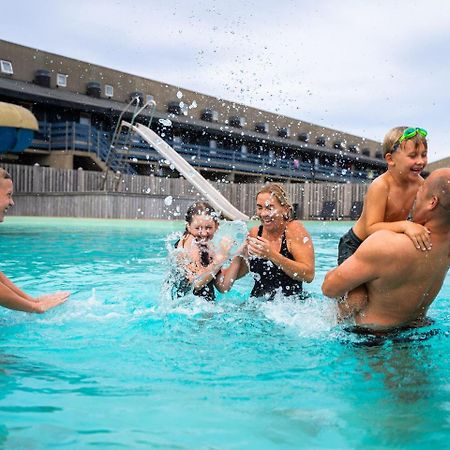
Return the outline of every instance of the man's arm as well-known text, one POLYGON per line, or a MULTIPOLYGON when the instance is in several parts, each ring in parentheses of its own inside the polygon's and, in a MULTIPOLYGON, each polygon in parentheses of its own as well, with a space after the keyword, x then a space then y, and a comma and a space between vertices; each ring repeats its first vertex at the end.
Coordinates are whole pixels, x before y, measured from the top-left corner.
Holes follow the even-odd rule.
POLYGON ((325 296, 333 298, 339 298, 355 288, 375 279, 379 276, 379 270, 382 265, 383 251, 388 244, 386 237, 392 234, 387 231, 381 231, 370 236, 365 240, 354 254, 340 265, 326 274, 322 287, 322 291, 325 296))

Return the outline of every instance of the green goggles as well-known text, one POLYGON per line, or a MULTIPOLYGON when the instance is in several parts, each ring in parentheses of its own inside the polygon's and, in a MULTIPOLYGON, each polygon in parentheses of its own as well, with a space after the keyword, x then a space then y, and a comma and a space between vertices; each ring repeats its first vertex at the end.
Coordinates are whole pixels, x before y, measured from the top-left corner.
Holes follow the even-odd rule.
POLYGON ((422 137, 426 137, 428 133, 425 129, 416 127, 416 128, 411 127, 404 130, 403 133, 394 145, 393 144, 392 152, 396 151, 401 143, 406 140, 410 139, 414 137, 418 134, 422 136, 422 137))

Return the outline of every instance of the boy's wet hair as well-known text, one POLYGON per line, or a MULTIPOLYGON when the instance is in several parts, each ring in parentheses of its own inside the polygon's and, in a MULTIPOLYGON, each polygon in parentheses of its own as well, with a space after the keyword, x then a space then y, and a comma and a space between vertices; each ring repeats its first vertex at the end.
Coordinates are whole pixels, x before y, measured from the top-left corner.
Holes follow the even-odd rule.
POLYGON ((5 169, 1 168, 0 169, 0 179, 11 179, 11 176, 5 169))
MULTIPOLYGON (((392 153, 397 150, 397 148, 393 148, 403 134, 404 131, 411 127, 404 126, 400 126, 391 129, 385 136, 383 142, 383 157, 385 157, 387 153, 392 153)), ((427 139, 418 133, 415 136, 406 140, 414 142, 416 150, 421 144, 428 150, 427 139)))

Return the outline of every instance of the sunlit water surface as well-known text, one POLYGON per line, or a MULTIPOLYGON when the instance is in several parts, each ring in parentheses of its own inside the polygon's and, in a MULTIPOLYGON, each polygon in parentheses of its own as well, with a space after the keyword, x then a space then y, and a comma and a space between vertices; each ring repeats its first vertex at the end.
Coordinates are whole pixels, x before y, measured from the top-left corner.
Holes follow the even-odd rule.
POLYGON ((42 316, 4 310, 0 311, 0 447, 6 449, 80 449, 98 446, 109 449, 169 448, 260 449, 297 448, 448 448, 450 425, 450 392, 449 371, 450 289, 448 280, 429 312, 435 324, 421 330, 382 340, 354 336, 336 325, 333 304, 319 293, 324 273, 335 264, 337 241, 350 225, 343 223, 306 223, 315 243, 317 269, 315 282, 306 286, 313 296, 303 304, 283 299, 268 303, 247 300, 252 279, 240 280, 233 290, 213 304, 189 297, 172 304, 160 290, 168 268, 165 238, 172 232, 182 230, 182 222, 109 221, 9 218, 0 227, 1 270, 32 295, 59 290, 74 292, 68 303, 42 316))

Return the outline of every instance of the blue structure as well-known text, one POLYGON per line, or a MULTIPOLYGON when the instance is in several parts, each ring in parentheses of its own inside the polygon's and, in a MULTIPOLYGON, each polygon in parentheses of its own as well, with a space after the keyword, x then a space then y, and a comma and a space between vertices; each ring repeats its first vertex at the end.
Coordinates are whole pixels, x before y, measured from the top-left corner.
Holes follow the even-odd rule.
POLYGON ((34 132, 39 129, 37 120, 32 113, 25 108, 8 103, 0 102, 0 153, 11 152, 17 153, 22 152, 31 145, 34 137, 34 132))

